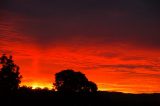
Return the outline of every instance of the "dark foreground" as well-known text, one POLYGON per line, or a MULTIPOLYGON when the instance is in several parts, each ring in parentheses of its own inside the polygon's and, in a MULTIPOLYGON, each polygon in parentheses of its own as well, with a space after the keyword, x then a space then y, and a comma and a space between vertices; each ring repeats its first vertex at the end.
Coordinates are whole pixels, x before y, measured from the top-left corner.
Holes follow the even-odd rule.
POLYGON ((2 96, 1 94, 1 101, 0 103, 4 105, 0 105, 0 106, 4 106, 8 105, 13 106, 36 106, 40 105, 47 106, 160 106, 160 94, 129 94, 105 92, 89 93, 67 93, 47 91, 20 91, 19 93, 13 94, 9 96, 2 96))

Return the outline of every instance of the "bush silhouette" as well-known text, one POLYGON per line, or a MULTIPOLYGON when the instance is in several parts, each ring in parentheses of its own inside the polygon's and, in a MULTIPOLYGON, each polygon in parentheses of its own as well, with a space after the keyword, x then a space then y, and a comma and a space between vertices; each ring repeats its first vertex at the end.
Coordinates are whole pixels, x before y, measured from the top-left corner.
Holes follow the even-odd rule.
POLYGON ((92 92, 97 91, 97 85, 94 83, 90 81, 89 82, 85 75, 80 72, 76 72, 73 70, 64 70, 60 72, 55 74, 55 81, 54 85, 57 91, 70 92, 92 92))
POLYGON ((19 85, 21 81, 22 76, 20 75, 19 71, 19 67, 15 64, 14 63, 13 59, 12 61, 12 56, 8 57, 4 54, 0 57, 0 66, 1 64, 0 71, 0 91, 4 93, 9 93, 9 92, 17 90, 19 87, 19 85))

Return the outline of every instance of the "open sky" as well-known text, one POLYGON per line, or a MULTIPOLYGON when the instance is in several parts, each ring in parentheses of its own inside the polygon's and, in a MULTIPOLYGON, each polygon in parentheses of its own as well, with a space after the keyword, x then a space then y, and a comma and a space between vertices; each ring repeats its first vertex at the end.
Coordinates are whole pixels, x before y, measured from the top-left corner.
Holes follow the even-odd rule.
POLYGON ((0 53, 12 54, 16 63, 20 66, 21 70, 20 71, 23 76, 22 85, 37 87, 47 87, 51 88, 54 81, 54 74, 65 69, 72 69, 85 73, 88 79, 94 82, 98 85, 99 90, 116 91, 136 93, 147 93, 160 92, 160 8, 158 0, 0 0, 0 53))

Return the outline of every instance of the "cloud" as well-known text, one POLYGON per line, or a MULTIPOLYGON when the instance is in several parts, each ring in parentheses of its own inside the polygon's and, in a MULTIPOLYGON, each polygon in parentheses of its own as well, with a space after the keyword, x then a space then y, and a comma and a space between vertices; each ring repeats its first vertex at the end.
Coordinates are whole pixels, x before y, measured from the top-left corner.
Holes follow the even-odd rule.
POLYGON ((129 69, 142 68, 150 69, 154 67, 155 66, 149 65, 139 65, 127 64, 123 64, 125 65, 121 64, 116 65, 118 64, 114 65, 103 65, 99 66, 102 67, 115 68, 125 68, 129 69))
POLYGON ((130 61, 137 60, 146 60, 146 57, 136 56, 125 56, 127 57, 123 57, 122 60, 130 61))
POLYGON ((102 53, 97 53, 98 56, 101 56, 107 58, 116 58, 120 56, 120 53, 110 52, 100 52, 102 53))
POLYGON ((9 11, 12 14, 5 19, 11 20, 9 17, 12 17, 12 21, 16 21, 15 27, 18 32, 33 39, 39 45, 46 45, 48 46, 52 44, 63 44, 61 43, 80 45, 97 44, 101 43, 102 44, 107 45, 111 43, 117 43, 117 42, 129 44, 129 43, 140 47, 160 48, 160 42, 159 44, 160 37, 159 24, 160 24, 159 8, 156 1, 132 0, 129 1, 125 0, 120 1, 118 0, 107 1, 101 0, 79 0, 75 1, 71 0, 56 0, 52 1, 48 0, 9 0, 2 3, 4 4, 1 10, 9 11), (21 16, 20 18, 14 17, 16 15, 21 16))
POLYGON ((109 65, 103 64, 105 65, 98 65, 91 68, 92 67, 82 67, 85 69, 91 69, 89 68, 94 69, 105 68, 107 72, 108 71, 110 71, 107 69, 116 69, 111 71, 123 72, 127 72, 125 71, 130 72, 135 69, 137 70, 140 69, 146 69, 152 71, 160 71, 157 69, 160 69, 160 67, 158 66, 150 65, 146 65, 132 64, 107 64, 109 65))

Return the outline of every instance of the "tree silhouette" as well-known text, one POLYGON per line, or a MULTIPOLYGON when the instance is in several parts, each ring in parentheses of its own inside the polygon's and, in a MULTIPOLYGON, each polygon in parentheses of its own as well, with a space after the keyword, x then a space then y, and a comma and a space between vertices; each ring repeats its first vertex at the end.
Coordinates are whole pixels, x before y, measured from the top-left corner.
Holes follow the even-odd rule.
POLYGON ((98 88, 97 87, 97 86, 94 82, 90 81, 88 83, 88 88, 89 92, 96 92, 98 88))
POLYGON ((0 91, 4 93, 14 91, 18 89, 19 87, 19 85, 21 81, 22 76, 21 76, 19 72, 19 68, 14 62, 12 59, 12 56, 8 57, 4 54, 0 57, 0 63, 1 67, 0 68, 0 91))
POLYGON ((76 72, 73 70, 64 70, 60 72, 55 74, 55 81, 54 85, 56 89, 56 90, 60 91, 69 92, 83 92, 87 91, 88 92, 92 92, 97 91, 97 85, 94 83, 90 81, 89 82, 85 75, 80 72, 76 72))

